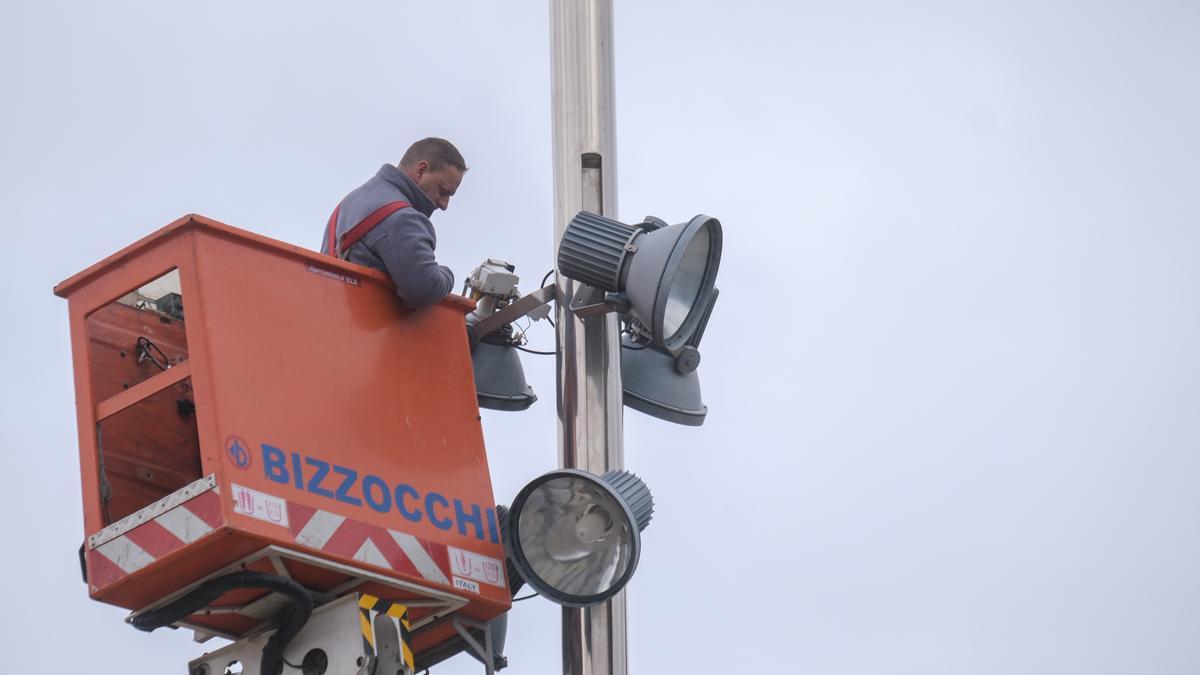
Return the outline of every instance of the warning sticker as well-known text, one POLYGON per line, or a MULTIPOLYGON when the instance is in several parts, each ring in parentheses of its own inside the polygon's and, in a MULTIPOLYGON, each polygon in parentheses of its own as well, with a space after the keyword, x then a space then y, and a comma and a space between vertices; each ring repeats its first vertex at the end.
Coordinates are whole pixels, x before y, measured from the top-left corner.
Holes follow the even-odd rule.
POLYGON ((503 588, 505 584, 502 563, 496 559, 453 547, 448 548, 452 574, 503 588))
POLYGON ((236 484, 231 484, 235 512, 244 515, 285 527, 288 527, 287 502, 283 499, 262 493, 236 484))
POLYGON ((477 582, 461 578, 462 577, 454 576, 453 579, 453 584, 455 588, 468 591, 475 594, 480 594, 480 589, 479 585, 477 582))

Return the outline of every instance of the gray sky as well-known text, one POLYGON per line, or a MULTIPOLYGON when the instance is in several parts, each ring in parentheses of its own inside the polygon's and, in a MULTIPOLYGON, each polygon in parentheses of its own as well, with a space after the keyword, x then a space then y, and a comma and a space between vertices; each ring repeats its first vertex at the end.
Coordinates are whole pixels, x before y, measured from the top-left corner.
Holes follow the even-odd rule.
MULTIPOLYGON (((630 596, 631 672, 976 673, 1200 673, 1200 264, 1200 5, 1194 2, 713 2, 618 3, 615 16, 619 214, 626 221, 653 214, 677 223, 703 211, 725 224, 720 301, 705 339, 701 375, 710 415, 701 429, 676 427, 630 411, 626 416, 626 464, 653 488, 658 505, 630 596)), ((489 255, 513 261, 530 288, 552 264, 547 3, 68 2, 8 0, 0 8, 0 190, 9 250, 0 281, 9 328, 0 339, 2 512, 9 518, 0 625, 7 672, 178 673, 203 649, 182 632, 140 633, 122 623, 125 611, 88 601, 75 558, 82 527, 66 304, 51 295, 52 285, 189 211, 310 248, 336 202, 420 136, 443 135, 459 145, 472 167, 449 211, 436 215, 440 258, 461 277, 489 255)), ((552 358, 525 357, 527 374, 542 400, 524 414, 484 413, 497 499, 507 502, 526 480, 555 465, 552 358)), ((559 608, 534 599, 514 609, 507 650, 514 673, 559 673, 559 608)), ((550 328, 537 326, 534 346, 552 345, 550 328)), ((434 672, 477 672, 463 659, 434 672)))

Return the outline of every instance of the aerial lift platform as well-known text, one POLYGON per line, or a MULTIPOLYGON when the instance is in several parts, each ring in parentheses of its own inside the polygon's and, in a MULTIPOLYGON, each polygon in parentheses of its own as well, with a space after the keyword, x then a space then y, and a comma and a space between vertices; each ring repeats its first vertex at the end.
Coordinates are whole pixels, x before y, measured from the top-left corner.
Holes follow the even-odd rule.
POLYGON ((286 588, 254 583, 255 575, 279 577, 303 589, 317 607, 350 605, 362 618, 362 651, 369 659, 376 648, 371 623, 383 615, 397 619, 407 669, 434 663, 463 632, 506 613, 512 598, 483 438, 464 317, 475 304, 456 295, 420 312, 404 308, 387 275, 190 214, 57 285, 54 292, 69 302, 85 527, 81 561, 91 598, 131 610, 130 623, 143 628, 165 625, 193 628, 198 638, 253 639, 297 612, 286 588))

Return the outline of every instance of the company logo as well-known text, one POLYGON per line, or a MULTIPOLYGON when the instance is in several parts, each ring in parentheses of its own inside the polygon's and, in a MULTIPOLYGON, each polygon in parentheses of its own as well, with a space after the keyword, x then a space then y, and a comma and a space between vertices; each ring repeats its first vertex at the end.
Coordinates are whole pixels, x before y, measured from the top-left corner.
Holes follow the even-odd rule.
POLYGON ((359 508, 366 507, 380 513, 397 513, 413 523, 424 521, 443 531, 455 530, 462 536, 472 536, 477 540, 499 543, 499 529, 495 509, 449 497, 434 491, 424 492, 405 482, 390 482, 377 475, 363 472, 355 468, 332 463, 313 456, 287 451, 265 443, 260 443, 263 476, 269 481, 359 508))
POLYGON ((229 436, 226 441, 226 452, 233 464, 239 469, 246 470, 251 466, 252 458, 248 445, 239 436, 229 436))

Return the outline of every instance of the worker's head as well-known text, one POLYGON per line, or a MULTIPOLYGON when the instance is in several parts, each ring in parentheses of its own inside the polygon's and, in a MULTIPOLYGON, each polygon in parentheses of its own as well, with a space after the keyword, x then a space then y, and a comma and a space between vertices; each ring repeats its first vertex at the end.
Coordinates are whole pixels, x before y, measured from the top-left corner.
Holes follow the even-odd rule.
POLYGON ((430 137, 416 142, 406 152, 397 167, 414 181, 439 209, 445 210, 448 206, 449 201, 458 189, 464 174, 468 169, 462 156, 453 144, 443 139, 430 137))

